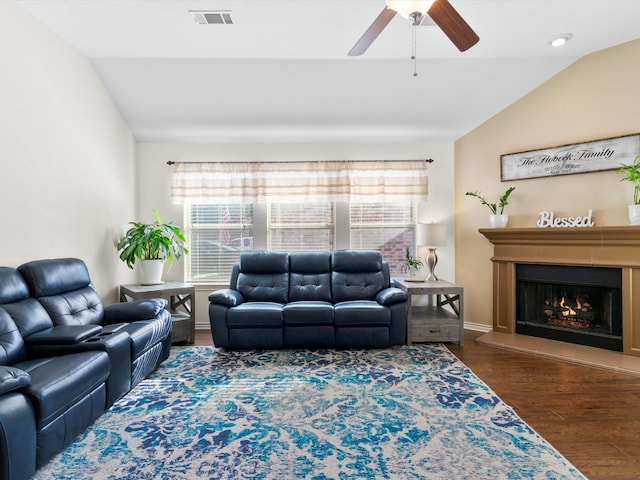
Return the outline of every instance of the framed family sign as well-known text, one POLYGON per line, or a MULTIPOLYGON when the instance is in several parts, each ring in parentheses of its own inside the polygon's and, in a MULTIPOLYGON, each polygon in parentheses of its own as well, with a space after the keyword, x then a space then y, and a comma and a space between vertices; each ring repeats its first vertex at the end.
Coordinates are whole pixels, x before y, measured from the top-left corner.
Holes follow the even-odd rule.
POLYGON ((623 136, 530 151, 501 155, 501 181, 506 181, 590 172, 617 169, 623 163, 631 163, 640 152, 640 133, 623 136))

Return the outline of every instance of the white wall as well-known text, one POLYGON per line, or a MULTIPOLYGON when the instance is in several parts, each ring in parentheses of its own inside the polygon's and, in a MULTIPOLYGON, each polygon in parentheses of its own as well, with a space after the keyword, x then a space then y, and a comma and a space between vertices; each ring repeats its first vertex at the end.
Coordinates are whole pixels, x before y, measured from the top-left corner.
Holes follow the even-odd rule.
MULTIPOLYGON (((385 143, 376 144, 330 143, 315 144, 299 143, 283 144, 279 143, 215 144, 139 143, 137 148, 138 166, 138 214, 141 221, 153 220, 152 209, 157 209, 165 220, 173 220, 182 226, 183 206, 172 204, 170 198, 171 168, 166 161, 188 161, 195 162, 218 161, 299 161, 322 160, 393 160, 434 158, 434 162, 429 167, 429 198, 419 208, 419 221, 444 222, 448 224, 450 237, 447 246, 438 249, 439 262, 436 271, 440 277, 454 281, 454 266, 455 250, 453 224, 454 198, 453 142, 428 143, 399 144, 385 143)), ((208 326, 207 295, 216 286, 206 285, 197 287, 196 304, 196 321, 199 326, 208 326)), ((184 273, 183 263, 181 259, 164 278, 182 282, 184 273)))
POLYGON ((2 164, 0 189, 2 237, 0 264, 14 267, 28 260, 71 256, 83 259, 87 264, 97 291, 106 303, 115 301, 118 284, 134 280, 133 275, 118 258, 114 243, 136 212, 135 143, 133 137, 88 59, 79 53, 20 7, 8 2, 0 2, 0 160, 2 164))

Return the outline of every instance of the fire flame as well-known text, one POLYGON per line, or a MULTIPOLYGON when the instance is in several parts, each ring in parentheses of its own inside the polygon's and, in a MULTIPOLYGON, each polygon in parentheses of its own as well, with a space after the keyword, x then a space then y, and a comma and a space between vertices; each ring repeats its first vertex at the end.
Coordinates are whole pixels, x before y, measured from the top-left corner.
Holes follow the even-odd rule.
MULTIPOLYGON (((565 316, 575 316, 576 314, 576 310, 575 310, 569 305, 565 303, 565 299, 563 296, 559 306, 563 307, 562 315, 565 316)), ((578 310, 582 310, 582 306, 579 299, 576 299, 576 303, 577 303, 576 307, 578 310)))

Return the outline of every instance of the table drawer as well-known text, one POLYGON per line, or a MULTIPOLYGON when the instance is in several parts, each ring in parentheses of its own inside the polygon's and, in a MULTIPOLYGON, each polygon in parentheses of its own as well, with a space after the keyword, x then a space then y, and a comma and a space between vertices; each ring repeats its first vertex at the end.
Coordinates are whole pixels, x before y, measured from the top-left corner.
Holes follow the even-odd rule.
POLYGON ((446 324, 429 324, 415 325, 412 330, 412 342, 460 342, 460 326, 448 323, 446 324))

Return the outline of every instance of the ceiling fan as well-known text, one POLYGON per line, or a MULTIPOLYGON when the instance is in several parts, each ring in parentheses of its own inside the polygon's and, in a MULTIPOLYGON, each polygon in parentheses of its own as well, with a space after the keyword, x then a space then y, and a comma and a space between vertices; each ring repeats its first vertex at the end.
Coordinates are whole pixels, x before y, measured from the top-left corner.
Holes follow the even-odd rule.
POLYGON ((414 26, 418 26, 430 18, 447 36, 458 49, 462 52, 467 50, 473 46, 479 41, 479 37, 447 0, 385 0, 386 6, 349 52, 348 56, 358 56, 363 54, 394 17, 398 13, 408 19, 412 20, 414 26))

